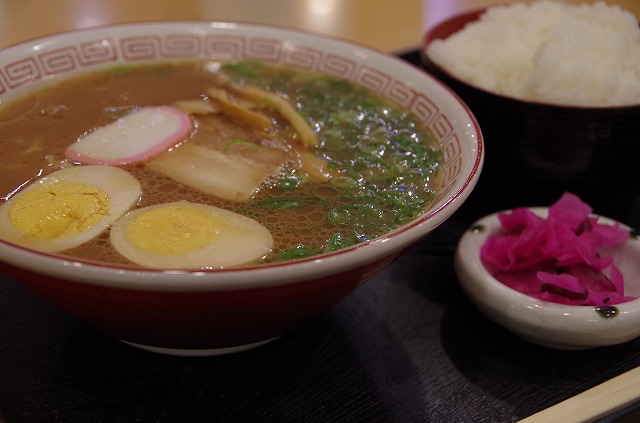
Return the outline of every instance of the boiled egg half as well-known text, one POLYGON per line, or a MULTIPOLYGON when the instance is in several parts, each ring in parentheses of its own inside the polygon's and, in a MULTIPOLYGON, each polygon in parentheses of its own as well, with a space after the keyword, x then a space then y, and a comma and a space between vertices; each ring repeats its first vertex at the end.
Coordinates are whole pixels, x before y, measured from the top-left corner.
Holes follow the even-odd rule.
POLYGON ((208 205, 184 201, 160 204, 134 210, 128 213, 111 227, 110 239, 113 245, 122 255, 138 265, 151 268, 176 269, 218 269, 245 264, 265 256, 272 248, 273 240, 269 231, 257 221, 234 212, 208 205))
POLYGON ((4 240, 45 252, 54 252, 69 249, 80 245, 97 236, 134 205, 140 199, 141 187, 136 178, 126 171, 115 167, 95 165, 69 167, 52 173, 36 181, 10 198, 0 208, 0 238, 4 240))

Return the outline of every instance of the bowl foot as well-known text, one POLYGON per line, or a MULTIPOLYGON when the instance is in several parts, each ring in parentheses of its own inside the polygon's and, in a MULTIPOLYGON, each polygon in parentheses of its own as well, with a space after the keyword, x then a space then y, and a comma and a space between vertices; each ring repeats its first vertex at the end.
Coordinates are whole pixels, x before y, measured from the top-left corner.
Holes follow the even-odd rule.
POLYGON ((229 347, 201 349, 189 349, 169 348, 153 346, 135 343, 122 340, 119 341, 136 348, 152 352, 168 355, 188 357, 198 357, 217 356, 231 354, 248 350, 267 344, 279 338, 280 337, 276 337, 253 343, 229 347))

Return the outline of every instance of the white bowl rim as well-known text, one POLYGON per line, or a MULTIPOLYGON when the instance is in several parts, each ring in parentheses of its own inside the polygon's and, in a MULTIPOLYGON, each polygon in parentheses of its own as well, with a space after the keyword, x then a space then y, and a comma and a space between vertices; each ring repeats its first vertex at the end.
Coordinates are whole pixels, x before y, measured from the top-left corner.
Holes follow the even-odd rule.
POLYGON ((51 42, 80 34, 85 34, 134 31, 143 28, 189 28, 193 31, 209 29, 240 30, 260 30, 272 34, 326 42, 352 49, 354 56, 382 60, 385 64, 401 68, 424 81, 441 96, 446 96, 451 105, 459 109, 459 118, 466 122, 465 140, 473 144, 474 157, 472 167, 455 192, 448 194, 447 199, 412 222, 392 232, 374 240, 335 252, 296 261, 262 265, 258 267, 214 270, 163 270, 128 268, 84 262, 35 251, 0 240, 0 257, 9 264, 53 277, 97 285, 139 290, 194 291, 240 289, 288 284, 317 278, 370 263, 387 255, 391 252, 398 252, 420 238, 447 219, 466 199, 478 180, 484 158, 484 144, 479 126, 469 109, 457 95, 437 79, 397 57, 356 43, 333 37, 272 25, 235 22, 221 22, 202 20, 167 20, 112 24, 57 33, 18 43, 0 50, 0 55, 23 50, 48 48, 51 42), (357 262, 352 261, 355 255, 357 262))

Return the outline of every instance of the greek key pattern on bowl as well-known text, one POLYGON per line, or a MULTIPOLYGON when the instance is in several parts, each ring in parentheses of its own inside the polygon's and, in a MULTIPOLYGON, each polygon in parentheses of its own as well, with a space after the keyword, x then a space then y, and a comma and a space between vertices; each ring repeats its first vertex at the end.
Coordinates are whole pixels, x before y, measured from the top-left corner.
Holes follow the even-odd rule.
POLYGON ((302 69, 309 70, 314 70, 318 68, 323 58, 323 54, 322 51, 312 48, 302 46, 292 50, 285 50, 282 62, 283 65, 295 66, 302 69))
POLYGON ((356 79, 359 84, 373 91, 380 93, 386 93, 389 86, 393 78, 389 75, 367 66, 361 66, 357 74, 356 79))
POLYGON ((106 63, 120 64, 126 63, 187 58, 243 59, 267 61, 320 72, 336 77, 347 79, 389 98, 410 110, 434 135, 445 151, 445 185, 456 180, 461 171, 461 156, 459 140, 448 119, 431 99, 424 94, 416 91, 392 75, 365 64, 359 64, 355 59, 333 53, 326 53, 309 46, 300 45, 294 42, 264 37, 252 37, 227 33, 177 33, 163 35, 157 34, 129 36, 118 38, 102 38, 42 51, 29 51, 29 55, 0 67, 0 94, 51 76, 57 76, 106 63))
POLYGON ((32 57, 28 57, 6 65, 3 70, 2 75, 8 89, 13 89, 22 85, 34 81, 39 80, 44 76, 37 62, 36 58, 32 57))
POLYGON ((446 139, 444 143, 441 143, 441 147, 443 151, 444 160, 443 175, 443 192, 447 192, 450 187, 453 186, 458 176, 463 169, 462 154, 460 143, 457 133, 452 133, 451 136, 446 139))

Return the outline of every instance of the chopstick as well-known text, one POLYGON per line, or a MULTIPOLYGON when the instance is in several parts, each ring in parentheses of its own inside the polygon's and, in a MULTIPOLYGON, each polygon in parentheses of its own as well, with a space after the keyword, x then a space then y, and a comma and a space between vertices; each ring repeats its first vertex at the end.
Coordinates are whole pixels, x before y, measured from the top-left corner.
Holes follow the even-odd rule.
POLYGON ((640 398, 640 366, 566 400, 521 420, 521 423, 546 423, 559 422, 566 423, 591 422, 625 406, 640 398))

